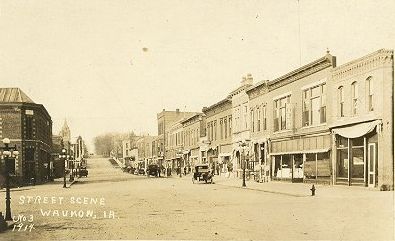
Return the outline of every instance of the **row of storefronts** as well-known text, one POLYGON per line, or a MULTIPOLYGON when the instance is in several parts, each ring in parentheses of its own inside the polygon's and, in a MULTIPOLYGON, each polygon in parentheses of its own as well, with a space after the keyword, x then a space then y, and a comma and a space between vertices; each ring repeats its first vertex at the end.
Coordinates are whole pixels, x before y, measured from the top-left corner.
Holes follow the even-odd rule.
POLYGON ((248 178, 262 182, 273 181, 299 182, 372 187, 383 190, 391 190, 394 186, 393 131, 393 96, 394 70, 393 51, 382 49, 360 58, 336 67, 336 58, 328 52, 322 57, 273 80, 263 80, 254 84, 252 75, 248 74, 242 80, 240 86, 223 99, 199 112, 162 111, 158 116, 158 135, 153 142, 152 160, 167 168, 177 169, 190 168, 199 163, 208 163, 215 174, 241 178, 241 173, 246 171, 248 178))

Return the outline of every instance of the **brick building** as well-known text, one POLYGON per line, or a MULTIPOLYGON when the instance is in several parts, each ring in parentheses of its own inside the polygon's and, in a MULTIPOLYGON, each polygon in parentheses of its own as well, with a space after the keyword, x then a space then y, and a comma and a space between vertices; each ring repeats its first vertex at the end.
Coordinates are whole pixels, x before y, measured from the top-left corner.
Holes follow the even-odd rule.
MULTIPOLYGON (((265 180, 274 180, 298 182, 307 182, 362 186, 384 189, 393 189, 394 182, 393 137, 393 94, 394 72, 393 51, 382 49, 366 56, 336 67, 336 58, 328 53, 323 57, 290 72, 271 81, 262 81, 251 87, 246 92, 249 97, 249 126, 246 125, 251 137, 249 168, 251 172, 256 172, 265 180), (255 163, 259 168, 251 168, 251 162, 255 163)), ((235 124, 235 128, 240 124, 235 124)))
POLYGON ((195 114, 195 112, 181 112, 178 108, 174 111, 167 111, 164 109, 159 113, 157 114, 158 132, 158 138, 156 138, 154 145, 156 145, 157 150, 156 153, 158 154, 156 158, 156 162, 161 166, 167 166, 173 163, 171 162, 167 163, 163 160, 171 160, 172 158, 167 157, 167 153, 171 154, 170 153, 174 150, 170 150, 169 141, 169 132, 172 125, 176 122, 195 114))
POLYGON ((15 160, 15 180, 21 183, 27 183, 33 180, 37 183, 45 182, 50 174, 52 145, 52 119, 43 105, 34 103, 23 91, 18 88, 0 88, 0 139, 7 138, 11 139, 11 145, 16 145, 20 154, 17 160, 15 160))
POLYGON ((147 165, 155 163, 154 162, 152 156, 153 156, 152 152, 153 148, 152 147, 154 139, 155 141, 155 136, 143 136, 136 141, 136 146, 138 153, 138 159, 137 161, 143 162, 145 167, 147 167, 147 165))
POLYGON ((228 169, 232 169, 232 165, 230 159, 232 155, 232 101, 230 96, 208 107, 203 108, 203 112, 206 116, 207 144, 208 144, 205 155, 207 158, 207 162, 212 166, 214 165, 218 175, 221 172, 227 172, 228 169))
MULTIPOLYGON (((242 160, 244 156, 242 148, 240 146, 241 141, 250 140, 249 101, 249 97, 246 92, 253 84, 253 77, 249 74, 243 78, 239 87, 231 92, 230 95, 232 102, 232 159, 232 163, 233 169, 238 177, 241 172, 243 163, 242 160)), ((249 153, 245 153, 245 157, 249 160, 249 153)))
POLYGON ((332 146, 333 153, 332 157, 333 183, 338 184, 366 186, 385 190, 394 188, 394 158, 393 154, 394 140, 394 125, 393 121, 394 111, 393 93, 394 81, 394 60, 393 50, 382 49, 373 53, 337 67, 332 70, 330 74, 329 88, 332 95, 328 102, 333 112, 329 116, 329 127, 332 133, 332 146))
POLYGON ((251 147, 253 156, 252 161, 258 165, 264 165, 260 170, 265 170, 263 176, 270 175, 272 180, 288 180, 294 182, 307 181, 311 179, 315 182, 320 181, 329 183, 331 179, 330 150, 331 139, 328 125, 327 115, 332 115, 327 106, 326 96, 327 92, 327 84, 331 69, 335 66, 335 58, 329 54, 319 59, 275 79, 269 82, 263 81, 247 91, 250 97, 250 129, 255 141, 251 147), (270 150, 265 152, 267 145, 270 150), (271 155, 269 162, 267 154, 271 155))
POLYGON ((183 128, 183 144, 184 166, 191 167, 199 163, 201 159, 200 156, 200 149, 201 137, 205 137, 205 116, 201 113, 196 113, 196 114, 182 120, 181 124, 183 128))

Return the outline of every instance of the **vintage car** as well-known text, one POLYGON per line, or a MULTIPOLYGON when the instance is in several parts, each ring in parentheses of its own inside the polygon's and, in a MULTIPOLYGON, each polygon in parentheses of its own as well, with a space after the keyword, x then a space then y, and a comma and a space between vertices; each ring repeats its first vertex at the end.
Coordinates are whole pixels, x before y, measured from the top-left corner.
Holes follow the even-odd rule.
POLYGON ((194 183, 198 181, 205 181, 205 183, 213 183, 213 176, 211 172, 208 164, 200 164, 195 166, 194 171, 192 178, 192 182, 194 183))
POLYGON ((80 168, 78 173, 79 177, 83 177, 81 176, 87 177, 88 175, 88 169, 87 171, 86 167, 82 167, 80 168))
POLYGON ((155 164, 150 164, 152 165, 148 165, 147 172, 147 176, 153 176, 158 177, 159 175, 159 166, 155 164))
POLYGON ((145 171, 144 168, 140 168, 136 170, 138 175, 145 175, 145 171))

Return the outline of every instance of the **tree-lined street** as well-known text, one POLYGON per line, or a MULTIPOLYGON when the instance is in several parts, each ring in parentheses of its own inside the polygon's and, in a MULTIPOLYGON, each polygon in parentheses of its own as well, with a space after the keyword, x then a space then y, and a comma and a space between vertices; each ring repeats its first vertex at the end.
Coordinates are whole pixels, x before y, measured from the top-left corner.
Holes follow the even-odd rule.
MULTIPOLYGON (((217 240, 242 239, 303 239, 307 240, 326 239, 376 239, 393 239, 393 192, 380 192, 357 188, 352 189, 348 188, 319 186, 317 196, 301 195, 286 195, 287 184, 274 184, 279 193, 240 188, 235 186, 237 179, 215 178, 216 184, 192 184, 190 176, 183 177, 159 178, 131 175, 113 167, 106 158, 95 158, 88 161, 90 174, 87 178, 81 178, 69 188, 62 188, 61 180, 51 184, 12 190, 12 207, 13 215, 34 216, 34 228, 31 232, 25 231, 10 230, 0 235, 0 240, 118 239, 213 239, 217 240), (85 213, 83 218, 78 217, 80 209, 85 213), (329 192, 338 193, 334 195, 325 195, 329 192), (28 205, 29 196, 33 197, 28 205), (50 197, 45 202, 44 196, 50 197), (64 199, 59 203, 59 197, 64 199)), ((266 185, 247 182, 248 187, 257 187, 266 185)), ((293 184, 298 189, 304 184, 293 184)), ((4 198, 0 204, 4 207, 4 198)))

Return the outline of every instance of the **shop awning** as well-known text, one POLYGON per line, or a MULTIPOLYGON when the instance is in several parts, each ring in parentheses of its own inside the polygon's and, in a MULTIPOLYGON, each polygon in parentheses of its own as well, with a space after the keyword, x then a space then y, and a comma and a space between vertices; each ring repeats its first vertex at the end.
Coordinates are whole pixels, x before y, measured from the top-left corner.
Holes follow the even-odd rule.
POLYGON ((266 138, 256 139, 258 140, 253 140, 251 141, 255 144, 265 144, 263 143, 267 142, 268 138, 264 137, 266 138))
POLYGON ((329 148, 325 148, 323 149, 319 149, 305 150, 297 151, 285 152, 271 153, 268 155, 279 155, 296 154, 301 154, 318 153, 324 153, 329 151, 331 149, 329 148))
POLYGON ((219 153, 219 155, 217 156, 222 157, 230 156, 233 154, 231 153, 219 153))
POLYGON ((373 121, 362 123, 357 124, 350 126, 332 129, 332 133, 339 135, 346 138, 357 138, 365 135, 369 133, 374 130, 375 127, 381 123, 381 121, 380 120, 376 120, 374 121, 373 121))

